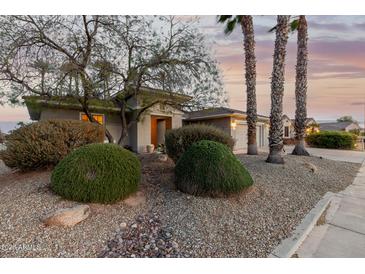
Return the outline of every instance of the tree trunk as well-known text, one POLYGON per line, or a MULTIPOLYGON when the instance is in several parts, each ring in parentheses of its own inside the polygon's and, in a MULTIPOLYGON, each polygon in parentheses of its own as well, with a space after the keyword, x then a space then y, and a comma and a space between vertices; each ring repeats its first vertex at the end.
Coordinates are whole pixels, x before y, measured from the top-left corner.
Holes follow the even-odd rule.
POLYGON ((256 94, 256 69, 255 46, 254 33, 252 16, 242 16, 241 23, 242 30, 244 37, 245 64, 245 79, 246 83, 247 103, 246 107, 247 113, 247 121, 248 127, 247 136, 248 142, 247 155, 257 155, 258 153, 257 149, 256 134, 257 111, 256 94))
MULTIPOLYGON (((90 122, 94 123, 98 123, 93 117, 88 108, 87 104, 81 103, 84 112, 88 118, 90 122)), ((104 126, 105 131, 105 135, 107 138, 109 143, 114 143, 114 139, 110 132, 107 129, 105 125, 104 126)))
POLYGON ((128 124, 125 111, 125 102, 119 102, 120 104, 120 116, 122 125, 122 129, 120 139, 119 137, 118 144, 120 145, 124 144, 126 139, 128 136, 128 124))
POLYGON ((284 80, 286 47, 288 39, 289 25, 290 16, 278 15, 277 20, 276 35, 272 75, 271 84, 271 110, 270 119, 269 142, 270 153, 266 161, 270 163, 283 164, 284 160, 281 154, 283 147, 283 125, 282 121, 283 109, 284 80))
POLYGON ((295 132, 295 147, 292 153, 294 155, 299 155, 310 156, 304 145, 304 139, 306 127, 307 110, 306 107, 307 80, 307 54, 308 56, 307 42, 308 38, 307 33, 307 24, 305 16, 301 15, 299 18, 298 26, 297 41, 297 54, 296 77, 295 94, 296 102, 295 125, 294 124, 295 132))
MULTIPOLYGON (((89 110, 89 95, 91 94, 92 90, 91 86, 92 86, 90 82, 86 79, 85 75, 81 74, 80 73, 81 79, 81 81, 84 92, 83 100, 80 100, 83 110, 87 116, 90 122, 97 123, 97 122, 93 117, 89 110)), ((113 137, 106 127, 106 125, 104 125, 105 132, 105 136, 107 137, 109 143, 114 143, 114 139, 113 137)))

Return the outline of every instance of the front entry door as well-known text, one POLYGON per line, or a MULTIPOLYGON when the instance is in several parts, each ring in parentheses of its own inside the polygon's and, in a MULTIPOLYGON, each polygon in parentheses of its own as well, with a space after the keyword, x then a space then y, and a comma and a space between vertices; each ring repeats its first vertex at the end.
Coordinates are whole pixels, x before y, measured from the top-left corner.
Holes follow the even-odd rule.
POLYGON ((152 144, 156 147, 160 144, 164 144, 164 142, 166 130, 171 129, 172 123, 172 119, 171 117, 151 115, 151 144, 152 144))

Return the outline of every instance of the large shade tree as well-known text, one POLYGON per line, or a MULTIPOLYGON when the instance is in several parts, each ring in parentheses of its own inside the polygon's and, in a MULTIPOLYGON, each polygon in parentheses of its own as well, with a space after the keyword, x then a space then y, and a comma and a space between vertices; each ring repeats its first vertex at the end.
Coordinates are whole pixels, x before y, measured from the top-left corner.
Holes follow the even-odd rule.
POLYGON ((239 15, 235 16, 229 15, 222 15, 218 17, 218 22, 225 23, 225 33, 230 34, 235 28, 237 24, 240 24, 243 34, 244 47, 245 65, 245 77, 246 87, 247 101, 246 99, 247 123, 248 127, 247 136, 248 143, 247 154, 251 155, 255 155, 259 152, 257 151, 256 134, 257 110, 256 95, 256 68, 255 45, 253 22, 252 16, 246 15, 239 15))
MULTIPOLYGON (((131 16, 0 16, 0 83, 2 87, 0 94, 2 102, 18 103, 23 95, 37 95, 55 98, 62 96, 72 97, 78 101, 91 121, 95 122, 90 112, 90 100, 95 99, 104 99, 113 102, 119 106, 123 127, 119 140, 120 144, 126 138, 129 127, 140 119, 143 114, 154 105, 162 102, 186 109, 197 109, 225 104, 226 98, 220 79, 217 65, 205 43, 204 36, 196 29, 194 21, 188 21, 173 17, 131 16), (151 96, 151 100, 135 109, 129 103, 131 98, 139 94, 145 87, 161 89, 172 95, 172 91, 191 96, 192 100, 183 104, 174 101, 173 96, 157 97, 151 96)), ((111 135, 107 133, 110 141, 113 141, 111 135)))
POLYGON ((266 161, 270 163, 283 164, 284 160, 281 154, 283 147, 283 123, 282 119, 283 111, 284 79, 286 49, 288 38, 290 16, 280 15, 277 18, 277 23, 275 30, 276 35, 273 62, 273 68, 271 82, 271 108, 270 119, 269 142, 269 147, 270 151, 266 161))
POLYGON ((292 30, 297 30, 297 59, 296 70, 295 93, 296 102, 295 123, 294 125, 295 129, 295 147, 292 154, 297 155, 310 156, 304 145, 304 140, 306 129, 307 107, 307 73, 308 53, 307 42, 308 38, 307 29, 307 23, 305 15, 300 15, 298 19, 294 20, 291 24, 292 30))

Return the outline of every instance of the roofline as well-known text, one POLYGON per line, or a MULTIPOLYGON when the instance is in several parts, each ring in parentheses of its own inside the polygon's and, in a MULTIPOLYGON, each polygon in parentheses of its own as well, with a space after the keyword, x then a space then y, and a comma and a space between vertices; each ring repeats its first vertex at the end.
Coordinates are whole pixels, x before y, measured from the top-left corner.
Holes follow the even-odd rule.
MULTIPOLYGON (((43 103, 49 106, 55 106, 53 107, 61 106, 68 107, 81 108, 82 110, 82 105, 80 104, 70 103, 60 102, 56 102, 56 101, 51 99, 49 100, 37 98, 32 98, 38 103, 43 103)), ((102 106, 90 105, 89 107, 93 109, 117 111, 120 111, 120 109, 115 107, 108 107, 102 106)), ((24 98, 25 100, 27 99, 25 98, 24 98)))
MULTIPOLYGON (((173 97, 182 99, 186 101, 189 101, 193 99, 193 97, 188 95, 172 91, 165 90, 148 87, 142 86, 139 90, 140 94, 136 94, 136 96, 151 92, 160 93, 161 95, 165 95, 173 97)), ((124 90, 121 91, 116 93, 113 97, 117 96, 119 94, 124 92, 124 90)))
MULTIPOLYGON (((215 114, 203 116, 196 117, 190 118, 185 118, 182 120, 191 121, 203 120, 219 118, 234 117, 246 118, 247 116, 247 114, 245 114, 237 112, 232 112, 234 113, 219 114, 215 114)), ((257 115, 258 118, 264 120, 269 120, 269 117, 261 115, 257 115)), ((188 112, 187 114, 189 114, 188 112)))

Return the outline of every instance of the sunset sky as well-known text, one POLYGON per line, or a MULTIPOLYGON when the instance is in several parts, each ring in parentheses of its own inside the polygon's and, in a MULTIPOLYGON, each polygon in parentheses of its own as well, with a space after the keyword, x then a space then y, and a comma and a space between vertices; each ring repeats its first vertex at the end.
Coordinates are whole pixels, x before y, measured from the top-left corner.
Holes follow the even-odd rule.
MULTIPOLYGON (((364 119, 365 88, 365 16, 308 16, 309 38, 308 99, 308 117, 313 117, 318 120, 334 120, 340 116, 351 115, 361 123, 364 119)), ((245 110, 244 61, 243 56, 241 28, 237 28, 231 35, 227 36, 223 33, 223 26, 216 24, 216 16, 201 16, 199 27, 213 46, 212 50, 218 61, 223 77, 224 87, 228 94, 230 107, 238 109, 245 110)), ((270 78, 272 67, 272 59, 275 34, 267 32, 275 23, 275 16, 254 16, 254 23, 256 42, 257 66, 257 91, 258 113, 268 116, 270 109, 270 78)), ((294 119, 295 103, 294 94, 296 51, 296 34, 290 34, 286 66, 286 80, 284 100, 284 112, 294 119)), ((0 108, 0 121, 16 121, 29 119, 27 111, 23 108, 12 108, 8 106, 0 108)))

